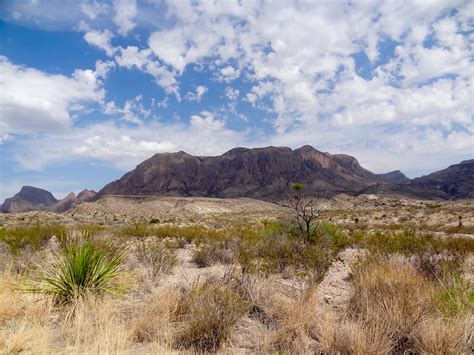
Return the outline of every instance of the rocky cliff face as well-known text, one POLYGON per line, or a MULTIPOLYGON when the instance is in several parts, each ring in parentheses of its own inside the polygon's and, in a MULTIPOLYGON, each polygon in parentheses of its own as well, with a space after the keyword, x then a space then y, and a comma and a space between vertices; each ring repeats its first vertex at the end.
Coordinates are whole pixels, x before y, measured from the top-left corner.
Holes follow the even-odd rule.
POLYGON ((190 155, 184 152, 157 154, 140 164, 133 170, 126 174, 122 178, 107 185, 99 192, 96 198, 106 195, 171 195, 225 197, 250 197, 271 200, 281 199, 290 191, 292 183, 297 182, 305 184, 305 189, 308 193, 331 196, 341 192, 355 194, 360 190, 381 181, 376 175, 361 167, 355 158, 345 155, 333 155, 321 152, 309 146, 304 146, 294 150, 282 147, 273 147, 249 149, 245 148, 235 148, 220 156, 212 157, 199 157, 190 155))

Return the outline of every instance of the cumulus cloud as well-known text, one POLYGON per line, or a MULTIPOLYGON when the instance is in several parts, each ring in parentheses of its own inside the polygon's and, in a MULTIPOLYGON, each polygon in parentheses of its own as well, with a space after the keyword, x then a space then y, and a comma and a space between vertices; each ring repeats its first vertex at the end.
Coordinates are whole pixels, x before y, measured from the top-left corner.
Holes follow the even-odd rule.
MULTIPOLYGON (((421 161, 425 162, 431 151, 440 156, 439 169, 450 156, 453 160, 471 155, 474 150, 473 90, 472 1, 455 0, 450 2, 439 1, 331 2, 252 2, 248 1, 222 2, 162 1, 156 8, 167 18, 149 27, 150 33, 146 44, 131 43, 128 39, 115 48, 111 44, 112 34, 106 30, 89 30, 84 37, 87 41, 113 57, 116 66, 140 71, 152 75, 157 84, 180 100, 179 84, 192 71, 209 73, 210 83, 204 82, 202 88, 214 85, 228 85, 221 97, 230 101, 222 108, 239 117, 237 101, 249 106, 257 118, 248 121, 255 127, 262 121, 273 129, 256 138, 243 131, 233 131, 225 127, 228 120, 207 111, 223 112, 215 108, 202 108, 200 113, 189 116, 189 125, 179 127, 190 135, 179 134, 173 124, 149 127, 133 99, 121 107, 109 106, 109 112, 129 122, 142 123, 130 134, 118 127, 110 130, 121 137, 128 137, 134 142, 169 142, 181 150, 182 144, 163 136, 159 139, 147 135, 146 128, 174 134, 194 147, 192 132, 201 132, 197 137, 206 141, 207 150, 217 153, 226 145, 220 140, 212 140, 212 132, 217 132, 236 145, 275 144, 295 146, 308 143, 325 150, 352 153, 370 168, 380 171, 402 167, 414 172, 421 161)), ((114 20, 123 36, 128 34, 142 18, 138 13, 145 3, 114 1, 114 20)), ((84 135, 83 140, 96 136, 103 137, 97 142, 110 142, 116 139, 105 133, 91 131, 84 135)), ((112 67, 105 63, 97 65, 93 75, 97 82, 112 67)), ((186 93, 185 99, 199 102, 205 90, 186 93)), ((62 113, 67 113, 80 99, 64 99, 62 113)), ((166 108, 170 101, 165 98, 155 98, 155 108, 166 108)), ((95 6, 95 1, 88 1, 84 13, 92 20, 87 11, 95 6)), ((95 83, 93 92, 97 93, 101 83, 95 83)), ((203 153, 198 148, 190 148, 192 152, 203 153)), ((142 144, 129 143, 137 148, 142 144)), ((66 79, 78 81, 74 76, 66 79)), ((147 2, 151 8, 155 2, 147 2)))
POLYGON ((89 44, 94 46, 104 51, 107 55, 112 56, 115 51, 114 47, 111 45, 111 41, 113 34, 108 30, 101 31, 99 30, 91 30, 85 33, 84 38, 89 44))
POLYGON ((95 0, 91 1, 81 2, 80 7, 82 11, 90 20, 94 20, 99 16, 102 14, 106 13, 108 9, 108 5, 104 3, 101 3, 95 0))
POLYGON ((219 73, 220 75, 219 76, 222 81, 229 82, 233 80, 238 78, 240 75, 240 70, 236 69, 232 66, 229 65, 221 69, 220 69, 219 73))
POLYGON ((186 99, 190 101, 200 102, 202 97, 208 90, 208 88, 202 85, 198 85, 200 86, 197 86, 195 92, 188 92, 186 95, 186 99))
POLYGON ((151 114, 151 110, 144 107, 142 103, 142 96, 139 95, 132 100, 126 100, 123 108, 117 107, 116 102, 112 101, 107 102, 104 106, 104 113, 111 115, 119 115, 123 121, 139 125, 143 124, 142 118, 148 118, 151 114))
POLYGON ((102 88, 102 84, 95 71, 89 69, 83 70, 75 70, 71 76, 67 76, 55 74, 50 74, 34 69, 12 63, 5 56, 0 56, 0 85, 2 89, 2 95, 0 95, 0 134, 28 134, 40 132, 59 130, 69 126, 73 120, 72 112, 82 108, 86 105, 103 102, 104 92, 102 88))
POLYGON ((39 170, 56 162, 78 159, 91 159, 105 162, 121 169, 131 169, 145 159, 156 153, 182 150, 194 155, 208 155, 221 154, 238 145, 251 145, 244 134, 227 129, 222 121, 209 112, 203 112, 192 117, 190 124, 178 123, 180 122, 166 124, 155 121, 147 124, 133 127, 120 125, 111 121, 63 132, 59 134, 50 134, 46 137, 42 136, 33 137, 29 140, 18 143, 17 152, 15 158, 24 169, 33 170, 39 170), (43 149, 36 149, 39 145, 43 149))
POLYGON ((115 15, 113 19, 118 28, 119 33, 124 36, 128 34, 130 31, 136 27, 134 20, 137 14, 137 7, 136 0, 114 0, 115 15))

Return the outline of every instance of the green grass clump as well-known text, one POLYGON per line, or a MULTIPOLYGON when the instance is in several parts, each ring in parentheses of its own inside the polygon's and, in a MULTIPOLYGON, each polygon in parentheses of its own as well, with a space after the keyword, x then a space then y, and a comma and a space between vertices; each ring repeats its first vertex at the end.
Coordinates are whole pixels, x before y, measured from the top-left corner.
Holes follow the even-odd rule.
POLYGON ((471 283, 462 277, 458 268, 454 269, 450 266, 449 268, 445 267, 442 267, 437 278, 437 280, 441 286, 441 290, 436 297, 436 304, 438 309, 445 318, 453 318, 474 312, 474 289, 471 283))
POLYGON ((121 293, 123 289, 117 281, 121 274, 120 267, 123 258, 123 254, 117 251, 113 251, 102 248, 89 241, 82 242, 74 241, 67 245, 64 249, 58 256, 51 266, 47 267, 38 274, 32 285, 26 287, 27 291, 53 296, 56 301, 61 304, 70 303, 78 299, 83 298, 88 295, 100 295, 107 293, 116 295, 121 293))
POLYGON ((12 253, 17 254, 22 250, 28 246, 35 250, 37 250, 44 245, 45 242, 54 235, 60 240, 64 239, 67 230, 64 226, 53 224, 44 224, 46 225, 35 224, 35 225, 24 227, 8 227, 0 228, 0 241, 7 245, 12 253))

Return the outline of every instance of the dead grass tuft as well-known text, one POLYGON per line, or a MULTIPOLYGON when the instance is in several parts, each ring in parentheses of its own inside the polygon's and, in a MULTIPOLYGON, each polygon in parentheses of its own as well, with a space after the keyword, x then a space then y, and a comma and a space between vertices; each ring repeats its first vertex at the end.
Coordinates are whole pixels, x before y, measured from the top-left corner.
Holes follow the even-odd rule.
POLYGON ((174 315, 174 319, 177 323, 178 328, 175 338, 175 345, 179 348, 193 348, 199 351, 209 351, 218 349, 229 336, 233 327, 237 322, 246 312, 247 306, 240 296, 233 290, 226 285, 222 285, 215 283, 207 282, 203 284, 195 286, 180 298, 174 315))

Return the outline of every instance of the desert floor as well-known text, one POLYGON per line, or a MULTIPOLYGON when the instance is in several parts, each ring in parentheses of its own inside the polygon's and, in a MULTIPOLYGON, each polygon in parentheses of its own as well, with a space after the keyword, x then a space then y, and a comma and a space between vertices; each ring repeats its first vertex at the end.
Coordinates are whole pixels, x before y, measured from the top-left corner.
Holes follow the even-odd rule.
POLYGON ((203 353, 343 353, 366 354, 441 353, 472 353, 474 349, 474 201, 426 201, 367 195, 355 197, 340 196, 328 201, 316 201, 324 213, 316 222, 313 236, 306 238, 295 226, 294 213, 278 204, 248 199, 183 198, 179 197, 147 198, 108 197, 93 203, 84 203, 65 213, 33 212, 0 215, 0 353, 203 353), (119 254, 120 264, 115 277, 92 289, 76 292, 72 298, 65 298, 45 286, 45 275, 60 275, 65 250, 85 243, 103 251, 106 258, 119 254))

